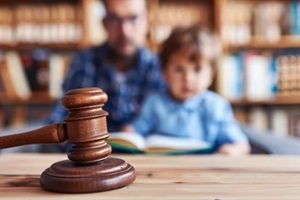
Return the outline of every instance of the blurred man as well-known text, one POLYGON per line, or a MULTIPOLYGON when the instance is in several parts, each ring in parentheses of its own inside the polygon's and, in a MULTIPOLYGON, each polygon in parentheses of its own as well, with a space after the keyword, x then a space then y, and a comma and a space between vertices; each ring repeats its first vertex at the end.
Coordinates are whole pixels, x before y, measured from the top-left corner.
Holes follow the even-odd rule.
MULTIPOLYGON (((131 121, 136 115, 145 96, 150 92, 158 90, 164 86, 160 77, 158 59, 145 46, 148 27, 148 18, 145 0, 103 0, 106 11, 106 15, 103 20, 103 24, 107 32, 107 40, 101 45, 79 52, 74 56, 65 80, 63 84, 63 92, 73 89, 87 87, 100 87, 108 96, 108 101, 103 108, 110 113, 107 118, 108 128, 109 132, 117 131, 125 124, 131 121)), ((58 102, 50 117, 49 123, 60 122, 67 113, 58 102)))

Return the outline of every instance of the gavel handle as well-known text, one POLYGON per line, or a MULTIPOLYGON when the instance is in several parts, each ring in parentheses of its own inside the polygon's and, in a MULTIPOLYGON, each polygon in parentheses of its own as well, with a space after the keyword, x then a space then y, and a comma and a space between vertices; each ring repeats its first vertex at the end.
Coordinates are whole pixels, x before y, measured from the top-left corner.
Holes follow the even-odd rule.
POLYGON ((65 124, 52 124, 41 128, 27 132, 14 135, 12 135, 0 137, 0 149, 8 148, 13 147, 31 144, 53 143, 60 143, 66 140, 67 136, 65 128, 65 124))

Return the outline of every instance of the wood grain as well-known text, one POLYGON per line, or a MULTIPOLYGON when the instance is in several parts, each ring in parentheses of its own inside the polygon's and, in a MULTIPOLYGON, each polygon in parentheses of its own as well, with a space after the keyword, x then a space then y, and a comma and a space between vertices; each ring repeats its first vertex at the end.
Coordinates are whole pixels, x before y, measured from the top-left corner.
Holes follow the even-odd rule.
POLYGON ((0 156, 0 199, 67 199, 144 199, 214 199, 224 200, 227 199, 239 200, 244 199, 255 199, 259 200, 264 199, 280 200, 299 199, 300 195, 300 157, 292 156, 253 156, 237 158, 233 157, 211 156, 136 156, 112 155, 125 160, 135 167, 137 174, 135 182, 126 187, 119 189, 100 193, 80 194, 59 194, 47 192, 36 186, 39 175, 45 168, 54 162, 64 159, 65 155, 47 154, 5 154, 0 156))

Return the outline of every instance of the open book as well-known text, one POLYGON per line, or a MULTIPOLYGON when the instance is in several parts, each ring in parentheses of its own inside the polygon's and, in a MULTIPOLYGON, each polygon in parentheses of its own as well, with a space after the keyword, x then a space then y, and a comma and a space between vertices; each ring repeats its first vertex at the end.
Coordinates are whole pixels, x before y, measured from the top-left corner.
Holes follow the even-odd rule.
POLYGON ((114 152, 136 153, 137 154, 141 153, 164 154, 192 154, 211 153, 212 149, 211 145, 206 142, 202 141, 197 141, 193 139, 180 138, 167 136, 157 135, 151 135, 146 138, 136 133, 131 133, 118 132, 114 133, 111 133, 109 138, 107 140, 108 144, 110 144, 114 152))

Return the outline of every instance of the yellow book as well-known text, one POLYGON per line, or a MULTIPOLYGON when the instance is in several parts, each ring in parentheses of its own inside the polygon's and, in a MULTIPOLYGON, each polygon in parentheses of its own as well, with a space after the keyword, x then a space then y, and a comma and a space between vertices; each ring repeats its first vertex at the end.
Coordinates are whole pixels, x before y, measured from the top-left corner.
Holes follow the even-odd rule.
POLYGON ((110 134, 110 136, 107 140, 108 144, 110 144, 114 152, 121 153, 119 152, 126 153, 135 153, 140 154, 138 153, 157 154, 191 154, 212 153, 212 147, 208 142, 193 139, 181 138, 177 137, 165 136, 156 134, 152 134, 145 138, 137 133, 132 133, 116 132, 110 134))

